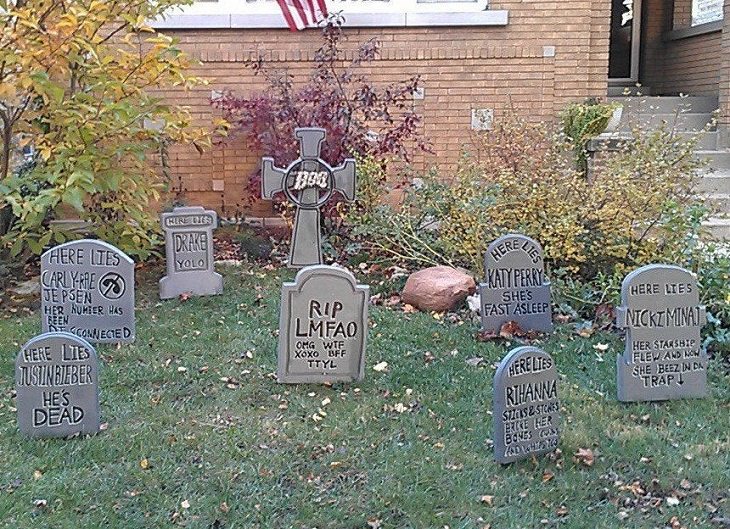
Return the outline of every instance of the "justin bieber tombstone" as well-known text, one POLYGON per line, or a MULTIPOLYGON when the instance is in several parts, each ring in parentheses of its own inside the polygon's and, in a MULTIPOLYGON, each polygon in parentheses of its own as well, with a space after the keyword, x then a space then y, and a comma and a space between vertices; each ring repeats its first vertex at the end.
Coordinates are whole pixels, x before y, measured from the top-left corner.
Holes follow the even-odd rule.
POLYGON ((271 200, 278 192, 283 192, 289 201, 297 207, 288 265, 293 268, 322 264, 320 225, 320 209, 336 191, 350 201, 355 199, 355 159, 346 159, 340 167, 333 168, 320 158, 321 147, 326 137, 325 129, 318 128, 299 128, 294 132, 300 143, 300 158, 284 169, 275 167, 273 158, 267 157, 262 159, 262 198, 271 200))
POLYGON ((369 286, 358 285, 353 274, 345 269, 329 266, 317 265, 302 269, 297 275, 294 282, 284 283, 282 293, 278 355, 278 381, 284 383, 321 383, 360 380, 364 377, 365 352, 368 329, 369 286))
POLYGON ((197 296, 222 294, 223 286, 223 277, 214 271, 213 244, 213 230, 217 224, 217 212, 198 207, 179 207, 168 213, 163 213, 161 217, 162 227, 165 232, 167 275, 159 281, 159 294, 161 299, 176 298, 185 292, 197 296))
POLYGON ((135 338, 134 262, 122 251, 106 242, 95 240, 78 240, 59 245, 46 251, 41 257, 41 315, 43 332, 70 332, 92 343, 132 343, 135 338))
POLYGON ((627 275, 622 284, 621 298, 622 306, 617 308, 617 326, 626 329, 624 354, 617 356, 617 379, 618 399, 625 402, 636 401, 652 401, 707 396, 706 373, 708 358, 701 346, 700 330, 706 321, 705 307, 700 305, 697 281, 692 273, 677 266, 652 264, 640 268, 627 275))
POLYGON ((16 358, 15 370, 16 403, 19 430, 25 435, 36 438, 65 437, 77 434, 96 434, 100 428, 98 376, 98 362, 95 349, 85 340, 67 332, 52 332, 36 336, 24 345, 16 358))
POLYGON ((553 328, 551 310, 550 282, 545 279, 542 248, 539 243, 528 237, 518 234, 509 234, 499 238, 490 244, 485 255, 486 282, 480 284, 480 289, 482 320, 482 331, 499 333, 502 325, 513 320, 525 331, 551 332, 553 328))

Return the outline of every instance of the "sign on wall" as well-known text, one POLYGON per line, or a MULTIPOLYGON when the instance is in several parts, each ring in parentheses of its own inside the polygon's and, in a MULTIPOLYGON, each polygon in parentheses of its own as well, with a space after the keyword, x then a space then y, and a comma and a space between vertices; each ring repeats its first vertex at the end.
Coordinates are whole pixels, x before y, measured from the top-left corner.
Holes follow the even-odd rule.
POLYGON ((723 20, 723 0, 693 0, 692 5, 692 26, 723 20))

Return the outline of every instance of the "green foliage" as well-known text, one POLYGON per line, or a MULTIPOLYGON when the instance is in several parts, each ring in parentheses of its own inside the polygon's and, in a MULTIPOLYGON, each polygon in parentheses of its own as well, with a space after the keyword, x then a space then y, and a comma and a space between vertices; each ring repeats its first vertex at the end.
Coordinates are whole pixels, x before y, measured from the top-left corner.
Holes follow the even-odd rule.
POLYGON ((574 103, 567 106, 561 114, 562 130, 573 147, 577 166, 584 172, 586 168, 587 154, 585 147, 587 142, 605 131, 606 127, 614 112, 620 105, 615 103, 607 104, 601 104, 594 100, 589 100, 584 103, 574 103))
MULTIPOLYGON (((566 158, 562 140, 541 125, 531 125, 511 114, 496 125, 496 129, 481 138, 472 152, 464 155, 457 171, 450 179, 431 171, 404 188, 403 200, 394 206, 381 199, 393 191, 379 165, 370 159, 360 163, 358 204, 345 213, 346 224, 353 226, 352 235, 375 261, 414 267, 445 264, 467 268, 478 277, 483 274, 483 257, 489 242, 506 233, 519 231, 542 242, 548 267, 555 284, 556 301, 563 311, 592 320, 598 307, 617 304, 622 277, 633 268, 653 262, 678 264, 699 275, 703 298, 719 329, 728 327, 727 257, 717 257, 702 224, 710 212, 694 195, 695 180, 702 165, 693 157, 694 141, 678 139, 671 130, 635 131, 635 140, 604 161, 590 182, 581 176, 566 158)), ((727 333, 711 332, 715 350, 727 341, 727 333)))
POLYGON ((152 92, 174 86, 185 90, 205 82, 187 74, 191 62, 170 37, 157 33, 146 23, 187 0, 167 0, 156 2, 138 2, 129 0, 89 1, 30 0, 16 3, 8 10, 0 10, 0 138, 0 207, 10 207, 15 218, 0 234, 0 243, 15 256, 26 250, 39 253, 45 245, 77 236, 49 220, 71 215, 87 223, 90 231, 136 257, 146 258, 160 241, 154 210, 149 204, 158 199, 166 184, 150 156, 159 153, 170 142, 192 143, 200 150, 209 143, 206 130, 191 127, 191 117, 187 108, 168 104, 152 92), (12 144, 19 139, 19 146, 31 144, 38 153, 38 163, 25 175, 11 172, 12 144))

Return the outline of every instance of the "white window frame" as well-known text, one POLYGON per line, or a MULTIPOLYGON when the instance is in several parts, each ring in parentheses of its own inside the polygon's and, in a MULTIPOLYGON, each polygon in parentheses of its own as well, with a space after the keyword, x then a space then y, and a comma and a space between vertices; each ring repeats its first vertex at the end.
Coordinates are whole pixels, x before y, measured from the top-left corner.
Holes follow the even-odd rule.
MULTIPOLYGON (((327 0, 329 12, 343 12, 346 27, 401 27, 424 26, 503 26, 508 24, 508 10, 488 10, 489 0, 327 0)), ((216 0, 212 1, 197 1, 153 23, 154 27, 162 29, 193 28, 287 28, 286 23, 275 0, 216 0)))

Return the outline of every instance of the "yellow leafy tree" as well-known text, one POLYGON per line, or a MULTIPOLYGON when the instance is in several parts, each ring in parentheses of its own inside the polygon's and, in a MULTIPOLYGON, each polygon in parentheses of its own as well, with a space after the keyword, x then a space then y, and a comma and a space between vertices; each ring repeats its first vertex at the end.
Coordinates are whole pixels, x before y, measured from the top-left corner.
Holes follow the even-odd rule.
POLYGON ((209 144, 208 130, 191 126, 191 115, 185 107, 169 104, 154 94, 158 89, 172 87, 188 89, 206 82, 187 73, 192 61, 178 47, 175 40, 154 30, 148 23, 175 7, 189 2, 177 0, 0 0, 0 208, 5 212, 5 223, 0 222, 0 241, 14 256, 27 249, 37 253, 54 240, 60 243, 74 236, 55 223, 48 223, 60 210, 73 208, 95 235, 142 259, 148 256, 159 241, 156 221, 149 204, 158 198, 165 181, 161 172, 150 156, 164 151, 166 145, 176 142, 193 143, 200 151, 209 144), (24 170, 17 170, 12 162, 14 150, 31 145, 36 155, 24 170))

